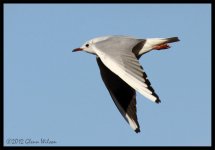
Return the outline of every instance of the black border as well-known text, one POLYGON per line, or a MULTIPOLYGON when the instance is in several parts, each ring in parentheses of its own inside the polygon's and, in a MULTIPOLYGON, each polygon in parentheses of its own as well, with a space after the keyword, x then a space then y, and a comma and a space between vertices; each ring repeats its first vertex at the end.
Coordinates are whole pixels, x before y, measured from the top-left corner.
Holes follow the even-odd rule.
MULTIPOLYGON (((214 123, 213 116, 214 112, 213 108, 214 104, 212 94, 211 97, 211 146, 142 146, 144 147, 139 146, 135 147, 131 146, 116 146, 118 147, 110 146, 59 146, 5 146, 3 145, 4 135, 4 87, 4 4, 12 4, 16 3, 16 4, 20 3, 25 4, 33 3, 40 4, 62 4, 69 3, 67 4, 80 3, 93 3, 91 2, 84 2, 86 1, 81 2, 77 0, 71 0, 73 1, 65 0, 54 1, 48 0, 30 0, 32 1, 26 0, 21 0, 17 1, 11 0, 2 0, 1 3, 1 10, 2 30, 2 38, 1 42, 2 48, 1 55, 2 53, 2 68, 3 68, 2 72, 3 78, 2 76, 3 81, 2 94, 1 108, 2 112, 2 134, 1 147, 6 149, 7 148, 9 149, 14 148, 18 149, 29 148, 53 148, 51 149, 60 148, 98 148, 107 148, 105 147, 112 148, 131 148, 156 149, 160 149, 158 148, 165 149, 171 149, 171 150, 188 148, 195 149, 209 149, 213 150, 215 149, 214 144, 214 123)), ((211 44, 212 42, 211 49, 211 54, 213 54, 213 48, 214 50, 213 41, 213 24, 214 26, 213 19, 213 5, 214 7, 213 1, 215 0, 201 0, 197 1, 189 0, 171 0, 162 0, 164 1, 160 2, 157 0, 145 0, 142 2, 133 0, 131 3, 141 3, 139 4, 146 3, 164 4, 166 3, 173 4, 177 3, 178 4, 211 4, 211 23, 212 21, 211 28, 211 32, 212 30, 211 37, 211 44)), ((213 68, 212 57, 214 55, 211 55, 211 81, 213 81, 212 78, 212 66, 213 68)), ((110 2, 104 2, 107 3, 114 3, 121 4, 119 0, 118 1, 110 2)), ((212 83, 214 82, 211 82, 211 95, 213 91, 212 88, 212 83)), ((105 3, 99 2, 94 2, 99 4, 103 4, 105 3)))

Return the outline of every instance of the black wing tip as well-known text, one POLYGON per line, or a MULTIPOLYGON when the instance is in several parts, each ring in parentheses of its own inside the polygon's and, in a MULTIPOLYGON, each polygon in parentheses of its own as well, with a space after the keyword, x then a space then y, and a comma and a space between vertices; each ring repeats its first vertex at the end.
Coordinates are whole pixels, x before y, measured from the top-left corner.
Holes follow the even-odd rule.
POLYGON ((140 129, 138 128, 134 130, 136 131, 134 132, 139 133, 140 131, 140 129))
POLYGON ((157 104, 161 103, 160 99, 156 99, 155 101, 157 104))

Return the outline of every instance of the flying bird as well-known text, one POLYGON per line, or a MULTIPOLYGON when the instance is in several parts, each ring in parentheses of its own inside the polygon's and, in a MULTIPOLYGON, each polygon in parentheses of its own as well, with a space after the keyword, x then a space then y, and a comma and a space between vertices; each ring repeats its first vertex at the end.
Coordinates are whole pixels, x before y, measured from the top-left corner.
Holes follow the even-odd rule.
POLYGON ((170 48, 169 43, 175 42, 179 41, 178 37, 162 38, 151 38, 141 39, 129 36, 113 35, 115 36, 108 36, 98 37, 90 40, 85 43, 79 48, 74 49, 73 52, 82 51, 96 55, 96 59, 100 70, 101 77, 113 100, 118 109, 124 118, 129 124, 136 133, 140 132, 140 128, 137 117, 136 102, 136 91, 137 91, 148 99, 156 103, 160 103, 161 102, 158 95, 157 95, 152 87, 150 82, 143 68, 139 62, 139 58, 144 54, 153 50, 162 50, 170 48))

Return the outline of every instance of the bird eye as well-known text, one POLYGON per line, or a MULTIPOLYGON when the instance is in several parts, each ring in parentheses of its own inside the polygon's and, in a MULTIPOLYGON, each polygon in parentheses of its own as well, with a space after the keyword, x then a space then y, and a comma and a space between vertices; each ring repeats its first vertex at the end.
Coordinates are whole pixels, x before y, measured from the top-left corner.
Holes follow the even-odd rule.
POLYGON ((89 44, 84 45, 87 47, 89 47, 89 44))

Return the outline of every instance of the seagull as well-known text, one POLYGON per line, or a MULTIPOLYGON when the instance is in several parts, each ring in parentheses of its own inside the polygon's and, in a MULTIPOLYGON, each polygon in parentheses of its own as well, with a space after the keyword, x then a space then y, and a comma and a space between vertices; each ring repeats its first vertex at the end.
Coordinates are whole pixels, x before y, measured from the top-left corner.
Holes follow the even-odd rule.
POLYGON ((94 38, 86 42, 79 48, 75 48, 72 52, 84 51, 88 53, 96 55, 97 63, 99 67, 101 76, 103 81, 111 96, 114 102, 121 114, 131 127, 136 133, 140 132, 140 128, 137 117, 136 102, 136 91, 138 92, 146 98, 156 103, 160 103, 161 102, 158 95, 157 95, 152 87, 150 82, 144 70, 139 61, 140 57, 144 54, 148 53, 152 50, 162 50, 170 48, 169 43, 180 41, 178 37, 162 38, 149 38, 141 39, 130 36, 116 35, 110 36, 105 36, 94 38))

